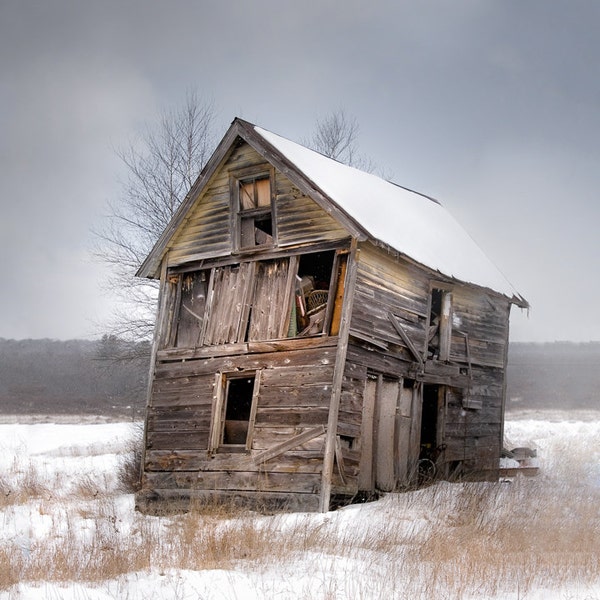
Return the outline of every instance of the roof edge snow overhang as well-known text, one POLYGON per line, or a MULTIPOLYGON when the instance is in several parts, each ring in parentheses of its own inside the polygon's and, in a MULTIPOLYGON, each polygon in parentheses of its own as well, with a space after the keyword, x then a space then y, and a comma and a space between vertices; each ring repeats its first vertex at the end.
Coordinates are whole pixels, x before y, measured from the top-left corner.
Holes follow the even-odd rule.
MULTIPOLYGON (((240 138, 247 143, 278 170, 288 177, 301 191, 312 198, 323 209, 347 229, 350 235, 360 241, 369 240, 376 245, 403 257, 413 263, 456 282, 476 286, 507 298, 511 303, 523 308, 529 308, 529 303, 517 292, 510 294, 479 282, 459 277, 452 273, 447 273, 423 262, 382 239, 370 231, 343 207, 281 149, 267 138, 272 137, 275 141, 281 140, 315 154, 322 160, 332 161, 338 168, 343 167, 359 173, 364 173, 283 138, 236 117, 160 237, 138 270, 136 276, 150 278, 159 278, 161 263, 172 239, 184 223, 188 212, 204 189, 209 180, 235 147, 236 139, 240 138)), ((436 199, 391 182, 384 182, 390 185, 431 202, 441 209, 445 210, 436 199)), ((512 292, 512 287, 502 275, 512 292)))

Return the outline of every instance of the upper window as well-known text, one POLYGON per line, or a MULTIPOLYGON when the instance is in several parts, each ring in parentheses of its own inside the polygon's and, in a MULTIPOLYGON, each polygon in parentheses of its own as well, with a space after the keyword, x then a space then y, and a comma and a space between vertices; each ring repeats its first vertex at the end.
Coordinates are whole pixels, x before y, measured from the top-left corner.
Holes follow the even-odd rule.
POLYGON ((274 238, 271 193, 271 180, 269 176, 262 175, 257 177, 237 180, 238 210, 238 219, 239 249, 248 249, 260 246, 273 246, 274 238))
POLYGON ((217 345, 319 335, 339 335, 347 260, 347 252, 332 250, 267 260, 250 261, 179 274, 172 274, 169 280, 172 285, 170 310, 173 320, 163 344, 183 348, 217 345))

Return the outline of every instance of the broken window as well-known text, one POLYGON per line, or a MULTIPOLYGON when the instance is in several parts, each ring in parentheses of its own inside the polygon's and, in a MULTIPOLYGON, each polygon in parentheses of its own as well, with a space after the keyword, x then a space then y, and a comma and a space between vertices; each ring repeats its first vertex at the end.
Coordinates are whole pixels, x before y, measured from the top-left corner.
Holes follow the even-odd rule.
POLYGON ((248 249, 260 246, 268 246, 273 245, 274 241, 271 196, 271 181, 269 176, 263 176, 238 181, 238 190, 239 249, 248 249))
POLYGON ((294 337, 339 333, 347 259, 347 252, 334 250, 268 260, 251 261, 183 274, 179 276, 178 308, 175 312, 175 335, 169 344, 183 348, 280 339, 294 337))
POLYGON ((429 325, 427 341, 428 345, 428 349, 427 358, 436 360, 448 361, 450 356, 451 333, 452 319, 452 293, 447 290, 434 287, 431 291, 429 325))
POLYGON ((295 289, 295 299, 290 320, 289 337, 313 335, 329 332, 336 336, 339 332, 347 258, 348 255, 329 251, 302 255, 300 258, 295 289))
POLYGON ((218 388, 212 427, 211 440, 211 447, 214 452, 219 449, 232 450, 249 450, 251 446, 259 384, 260 372, 242 373, 218 374, 217 379, 218 388))

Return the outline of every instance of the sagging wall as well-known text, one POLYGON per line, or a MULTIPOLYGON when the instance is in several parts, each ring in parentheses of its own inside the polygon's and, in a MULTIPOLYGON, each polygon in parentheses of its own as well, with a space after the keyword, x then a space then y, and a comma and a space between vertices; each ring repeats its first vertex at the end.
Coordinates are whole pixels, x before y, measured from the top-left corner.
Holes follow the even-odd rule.
POLYGON ((159 354, 153 385, 151 405, 148 409, 147 446, 144 467, 144 488, 152 491, 152 499, 160 499, 217 496, 253 498, 256 504, 263 502, 305 510, 317 510, 320 489, 324 443, 324 429, 327 423, 334 363, 336 337, 326 341, 317 339, 315 346, 295 350, 251 353, 231 354, 204 359, 177 361, 163 360, 159 354), (228 375, 259 377, 248 452, 234 444, 228 446, 222 430, 225 424, 221 419, 214 441, 215 406, 220 380, 226 380, 228 375))
POLYGON ((360 457, 360 490, 388 489, 408 483, 415 472, 415 464, 423 450, 419 437, 429 436, 430 445, 444 446, 439 458, 442 474, 484 479, 496 477, 502 442, 505 364, 508 333, 509 304, 507 299, 486 290, 439 279, 431 273, 369 244, 362 244, 358 256, 357 280, 343 388, 348 399, 362 395, 364 402, 362 415, 350 399, 344 414, 340 414, 340 427, 347 425, 356 428, 361 422, 361 434, 353 446, 360 457), (447 359, 441 360, 438 353, 432 353, 428 340, 432 326, 432 289, 444 288, 450 306, 447 359), (365 418, 377 421, 382 410, 390 412, 389 419, 394 421, 387 445, 368 438, 373 427, 364 423, 365 418), (434 395, 438 406, 423 413, 423 398, 434 395), (434 434, 421 429, 425 418, 434 418, 434 434), (394 455, 395 466, 384 465, 390 453, 394 455), (375 407, 368 408, 368 398, 376 395, 375 407), (390 312, 402 330, 403 338, 390 318, 390 312), (366 464, 371 470, 370 475, 364 473, 366 464), (378 467, 386 475, 377 476, 378 467))
MULTIPOLYGON (((163 263, 161 307, 157 322, 157 349, 148 409, 143 484, 148 498, 187 498, 191 496, 248 497, 304 510, 318 510, 323 457, 334 364, 343 288, 348 232, 247 144, 240 141, 223 160, 178 233, 174 237, 163 263), (271 183, 274 246, 240 249, 235 210, 235 182, 255 174, 267 174, 271 183), (298 276, 313 269, 318 280, 324 259, 327 264, 325 285, 332 279, 325 320, 330 336, 321 335, 325 324, 316 325, 318 337, 302 336, 300 330, 287 331, 294 305, 293 287, 298 276), (250 424, 245 444, 228 444, 226 431, 236 424, 227 415, 228 390, 237 386, 252 396, 245 417, 250 424)), ((139 495, 139 505, 145 502, 143 493, 139 495)))

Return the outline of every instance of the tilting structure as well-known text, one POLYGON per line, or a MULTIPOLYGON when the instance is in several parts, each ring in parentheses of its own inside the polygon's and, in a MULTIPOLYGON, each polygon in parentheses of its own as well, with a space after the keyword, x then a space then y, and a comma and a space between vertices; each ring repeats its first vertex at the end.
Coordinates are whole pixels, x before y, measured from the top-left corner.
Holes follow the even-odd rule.
POLYGON ((241 500, 256 505, 282 506, 292 510, 328 510, 335 501, 406 487, 414 482, 420 457, 433 458, 442 477, 497 478, 502 444, 510 305, 528 306, 439 202, 343 164, 237 118, 137 275, 160 279, 160 295, 145 432, 142 491, 137 495, 138 508, 149 509, 157 500, 184 506, 192 497, 241 500))

